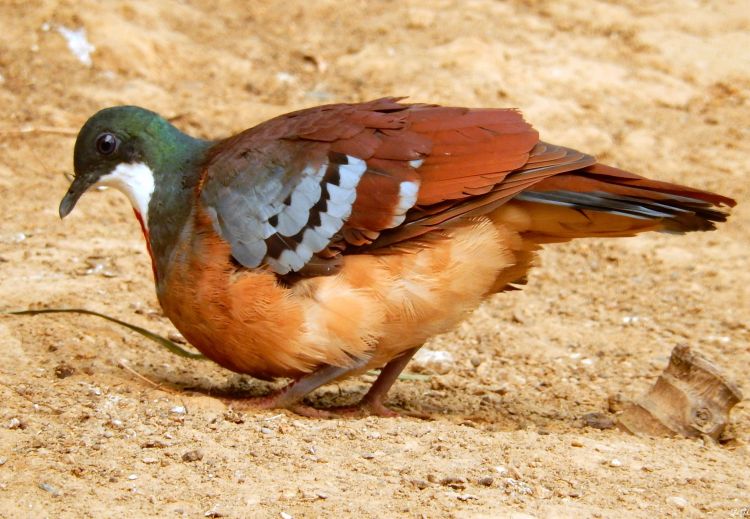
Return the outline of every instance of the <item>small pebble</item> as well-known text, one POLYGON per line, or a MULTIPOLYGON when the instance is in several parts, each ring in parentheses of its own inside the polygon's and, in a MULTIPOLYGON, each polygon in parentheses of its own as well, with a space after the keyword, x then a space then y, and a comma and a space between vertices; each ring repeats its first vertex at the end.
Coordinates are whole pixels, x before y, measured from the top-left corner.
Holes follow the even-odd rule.
POLYGON ((169 444, 160 440, 149 440, 141 444, 141 448, 165 448, 171 445, 169 445, 169 444))
POLYGON ((614 420, 610 417, 603 413, 594 412, 585 414, 582 417, 584 425, 590 427, 597 429, 603 430, 610 429, 614 427, 614 420))
POLYGON ((281 518, 284 519, 293 519, 293 517, 292 515, 285 512, 281 512, 280 515, 281 518))
POLYGON ((170 409, 171 413, 183 415, 186 414, 186 408, 183 406, 175 406, 170 409))
POLYGON ((76 369, 64 362, 62 362, 55 367, 54 372, 55 376, 60 379, 64 379, 73 375, 76 373, 76 369))
POLYGON ((145 464, 153 464, 158 462, 159 461, 155 458, 151 457, 146 457, 142 459, 142 462, 145 464))
POLYGON ((458 477, 454 476, 449 476, 441 479, 439 483, 443 486, 448 486, 454 489, 464 489, 467 482, 465 478, 458 477))
POLYGON ((267 435, 271 435, 275 432, 271 429, 266 427, 261 427, 260 432, 263 434, 267 435))
POLYGON ((471 494, 458 494, 457 493, 456 498, 462 501, 474 500, 478 499, 477 497, 471 494))
POLYGON ((19 419, 14 417, 10 419, 6 427, 9 429, 19 429, 19 428, 23 429, 22 423, 19 419))
POLYGON ((230 409, 224 413, 223 418, 227 421, 236 424, 243 424, 245 420, 241 414, 231 409, 230 409))
POLYGON ((574 447, 583 447, 583 443, 581 441, 577 440, 572 440, 570 444, 574 447))
POLYGON ((193 450, 185 452, 182 456, 182 460, 186 462, 193 462, 202 460, 204 455, 201 450, 193 450))
POLYGON ((429 486, 428 482, 422 479, 412 479, 411 482, 415 487, 421 490, 425 489, 429 486))
POLYGON ((7 463, 7 458, 5 457, 0 457, 0 466, 5 465, 3 464, 7 463))
POLYGON ((136 474, 131 474, 126 478, 129 480, 134 480, 138 479, 138 475, 136 474))
POLYGON ((61 493, 59 489, 48 483, 44 482, 37 484, 40 489, 45 491, 56 497, 61 495, 61 493))
POLYGON ((615 459, 610 460, 609 465, 612 467, 620 467, 622 466, 622 462, 618 459, 615 458, 615 459))
POLYGON ((478 484, 482 486, 488 487, 492 486, 494 482, 494 478, 491 476, 485 476, 478 479, 478 484))
POLYGON ((683 510, 690 504, 684 497, 680 496, 670 496, 667 500, 668 503, 673 505, 677 507, 678 509, 683 510))

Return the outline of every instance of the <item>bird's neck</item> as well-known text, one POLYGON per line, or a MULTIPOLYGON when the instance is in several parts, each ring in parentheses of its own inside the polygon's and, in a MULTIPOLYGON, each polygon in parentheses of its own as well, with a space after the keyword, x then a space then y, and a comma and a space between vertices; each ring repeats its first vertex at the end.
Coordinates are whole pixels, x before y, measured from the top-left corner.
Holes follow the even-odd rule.
POLYGON ((184 134, 179 134, 168 158, 162 160, 155 175, 154 191, 148 204, 148 213, 146 218, 135 210, 142 227, 151 258, 157 284, 163 279, 172 253, 179 240, 193 208, 195 197, 195 189, 201 177, 205 153, 213 143, 192 138, 184 134))

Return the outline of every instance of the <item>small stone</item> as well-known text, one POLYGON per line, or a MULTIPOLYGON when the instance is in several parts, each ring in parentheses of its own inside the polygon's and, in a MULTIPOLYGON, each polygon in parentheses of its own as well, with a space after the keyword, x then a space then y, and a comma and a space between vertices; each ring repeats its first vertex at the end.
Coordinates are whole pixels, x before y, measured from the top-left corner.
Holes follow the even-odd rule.
POLYGON ((270 435, 274 434, 274 431, 272 429, 265 427, 261 427, 260 431, 261 433, 266 435, 270 435))
POLYGON ((292 515, 285 512, 281 512, 280 515, 281 518, 284 519, 293 519, 293 517, 292 515))
POLYGON ((584 425, 590 427, 597 429, 603 430, 610 429, 614 427, 614 420, 610 417, 603 413, 594 412, 585 414, 582 417, 584 425))
POLYGON ((471 500, 475 500, 479 499, 475 496, 471 494, 465 493, 467 494, 457 494, 456 497, 458 500, 465 501, 471 500))
POLYGON ((145 464, 153 464, 158 462, 159 461, 155 458, 151 457, 144 457, 141 461, 145 464))
POLYGON ((40 489, 45 491, 56 497, 60 496, 63 493, 58 489, 51 484, 44 482, 42 482, 37 485, 40 489))
POLYGON ((571 446, 576 447, 583 447, 583 443, 579 440, 573 439, 575 440, 571 440, 571 446))
POLYGON ((23 423, 17 418, 13 417, 15 418, 11 418, 6 426, 9 429, 24 429, 23 423))
POLYGON ((63 379, 71 376, 76 373, 76 369, 64 362, 60 362, 54 369, 55 376, 59 379, 63 379))
POLYGON ((448 476, 442 479, 438 482, 443 486, 447 486, 454 489, 464 489, 467 482, 465 478, 458 477, 454 476, 448 476))
POLYGON ((186 414, 186 408, 183 406, 175 406, 170 409, 171 413, 182 415, 186 414))
POLYGON ((676 506, 679 510, 683 510, 690 504, 684 497, 680 496, 670 496, 667 500, 668 503, 676 506))
POLYGON ((488 487, 492 486, 494 482, 494 478, 491 476, 485 476, 478 479, 478 484, 482 486, 488 487))
POLYGON ((138 479, 139 476, 136 474, 131 474, 127 476, 127 479, 132 481, 138 479))
POLYGON ((412 359, 412 366, 419 371, 427 369, 442 374, 448 373, 451 369, 454 363, 454 357, 450 352, 437 350, 432 350, 422 347, 412 359))
POLYGON ((159 440, 149 440, 141 444, 141 448, 165 448, 169 446, 169 444, 163 441, 159 440))
POLYGON ((8 462, 7 457, 0 457, 0 466, 1 466, 8 462))
POLYGON ((412 479, 411 482, 415 487, 421 490, 422 490, 428 487, 429 485, 428 481, 426 481, 422 479, 412 479))
POLYGON ((198 450, 193 450, 185 452, 182 456, 182 460, 186 462, 193 462, 202 460, 204 455, 201 450, 197 449, 198 450))
POLYGON ((615 459, 610 460, 609 465, 612 467, 620 467, 622 466, 622 462, 618 459, 615 458, 615 459))
POLYGON ((208 510, 209 511, 204 512, 204 516, 207 517, 212 517, 216 518, 220 517, 224 517, 224 514, 220 511, 219 511, 217 506, 215 504, 215 506, 208 510))
POLYGON ((242 415, 234 410, 230 409, 224 413, 223 418, 227 421, 236 424, 243 424, 245 421, 242 415))

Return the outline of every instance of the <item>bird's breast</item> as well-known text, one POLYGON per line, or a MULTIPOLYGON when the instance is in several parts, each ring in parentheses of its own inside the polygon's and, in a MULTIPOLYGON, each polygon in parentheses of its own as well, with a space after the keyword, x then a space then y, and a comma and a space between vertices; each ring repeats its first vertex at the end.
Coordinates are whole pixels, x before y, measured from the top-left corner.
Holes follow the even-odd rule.
POLYGON ((345 366, 357 359, 370 359, 364 369, 380 367, 406 350, 419 346, 432 336, 451 329, 489 293, 501 272, 513 265, 514 259, 500 230, 487 219, 476 220, 457 227, 433 242, 378 255, 346 255, 339 274, 303 279, 290 286, 280 283, 277 276, 268 270, 239 268, 231 259, 230 246, 217 235, 206 214, 197 214, 188 240, 178 243, 158 295, 165 313, 190 343, 211 359, 231 370, 263 378, 284 376, 297 377, 325 364, 345 366))

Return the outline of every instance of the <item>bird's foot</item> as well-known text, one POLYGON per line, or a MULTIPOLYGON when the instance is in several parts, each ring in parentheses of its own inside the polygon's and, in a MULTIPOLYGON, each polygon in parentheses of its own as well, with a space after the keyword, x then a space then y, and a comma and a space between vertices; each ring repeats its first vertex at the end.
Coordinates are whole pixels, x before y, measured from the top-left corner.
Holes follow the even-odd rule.
POLYGON ((299 402, 285 402, 283 390, 266 395, 242 398, 221 398, 225 403, 234 409, 242 411, 279 410, 286 410, 292 413, 309 418, 324 419, 349 418, 362 418, 373 416, 385 418, 412 417, 427 419, 431 418, 429 415, 411 412, 400 412, 387 407, 381 401, 369 401, 365 399, 354 405, 323 408, 318 408, 299 402))
POLYGON ((363 418, 373 416, 387 418, 409 417, 423 419, 431 419, 432 415, 411 411, 396 411, 384 405, 381 400, 373 400, 365 397, 358 403, 353 405, 327 408, 325 411, 329 414, 331 418, 341 417, 354 418, 363 418))

